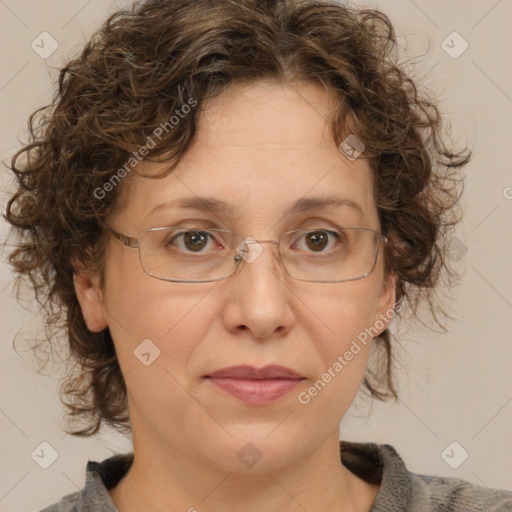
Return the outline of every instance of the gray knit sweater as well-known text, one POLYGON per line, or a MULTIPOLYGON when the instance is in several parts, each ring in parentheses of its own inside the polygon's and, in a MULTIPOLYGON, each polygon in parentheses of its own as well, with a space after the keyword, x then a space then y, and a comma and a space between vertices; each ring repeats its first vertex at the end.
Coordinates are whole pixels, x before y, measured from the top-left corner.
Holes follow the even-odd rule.
MULTIPOLYGON (((436 477, 417 474, 408 471, 402 459, 393 447, 386 444, 364 443, 354 443, 342 441, 340 445, 341 461, 350 471, 368 482, 380 484, 380 488, 370 512, 512 512, 512 491, 494 490, 472 484, 466 481, 451 477, 436 477)), ((89 461, 86 470, 86 483, 83 490, 66 496, 59 502, 46 508, 42 512, 118 512, 107 491, 116 485, 129 469, 133 460, 133 454, 111 456, 100 463, 89 461)))

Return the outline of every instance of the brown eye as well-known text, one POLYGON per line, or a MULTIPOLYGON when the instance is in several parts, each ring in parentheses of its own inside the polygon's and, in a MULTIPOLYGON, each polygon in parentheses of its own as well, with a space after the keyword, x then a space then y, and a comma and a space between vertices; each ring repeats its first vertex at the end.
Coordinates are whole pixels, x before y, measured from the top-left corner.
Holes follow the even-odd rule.
POLYGON ((297 243, 299 249, 306 250, 310 252, 325 252, 324 249, 328 246, 330 242, 339 239, 339 235, 335 232, 324 230, 317 230, 306 233, 297 243), (301 244, 302 241, 306 242, 301 244))
POLYGON ((204 247, 208 244, 208 238, 212 238, 210 234, 204 231, 195 230, 191 231, 185 231, 178 234, 173 237, 169 242, 169 244, 173 244, 175 240, 182 240, 182 244, 176 244, 179 249, 191 252, 201 252, 204 247))

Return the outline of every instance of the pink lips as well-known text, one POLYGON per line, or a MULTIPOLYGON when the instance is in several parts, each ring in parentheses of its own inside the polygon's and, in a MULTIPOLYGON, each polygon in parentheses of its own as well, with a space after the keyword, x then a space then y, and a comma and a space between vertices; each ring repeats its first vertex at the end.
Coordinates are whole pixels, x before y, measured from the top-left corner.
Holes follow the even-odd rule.
POLYGON ((265 405, 276 401, 290 392, 303 380, 303 377, 296 372, 286 367, 275 365, 271 365, 259 369, 249 366, 236 366, 222 369, 207 376, 211 383, 247 404, 252 405, 265 405))

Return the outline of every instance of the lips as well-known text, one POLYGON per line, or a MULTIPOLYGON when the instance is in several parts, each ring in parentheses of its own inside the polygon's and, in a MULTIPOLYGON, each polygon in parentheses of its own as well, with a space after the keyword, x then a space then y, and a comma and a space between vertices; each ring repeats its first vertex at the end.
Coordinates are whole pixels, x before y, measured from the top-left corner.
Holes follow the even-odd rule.
POLYGON ((277 365, 272 365, 266 366, 260 369, 246 365, 241 366, 235 366, 222 369, 208 375, 208 377, 219 378, 246 379, 255 380, 278 379, 302 379, 302 376, 289 368, 277 365))
POLYGON ((275 365, 270 365, 259 369, 251 366, 236 366, 222 369, 207 375, 208 380, 217 388, 243 402, 248 405, 266 405, 277 401, 292 391, 305 378, 296 372, 286 367, 275 365))

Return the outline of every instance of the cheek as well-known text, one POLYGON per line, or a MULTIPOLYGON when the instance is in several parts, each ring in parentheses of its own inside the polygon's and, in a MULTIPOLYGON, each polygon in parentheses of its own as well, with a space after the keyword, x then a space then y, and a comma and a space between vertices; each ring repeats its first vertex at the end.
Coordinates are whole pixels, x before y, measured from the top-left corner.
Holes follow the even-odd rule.
POLYGON ((105 308, 108 314, 109 328, 115 344, 118 357, 124 373, 135 369, 140 370, 141 362, 139 352, 150 353, 149 361, 154 358, 154 365, 165 367, 172 371, 186 362, 196 345, 203 338, 208 327, 204 309, 200 306, 204 295, 208 294, 209 288, 204 286, 191 294, 190 284, 170 283, 153 278, 142 272, 137 253, 132 254, 118 259, 115 265, 110 265, 105 292, 105 308))
MULTIPOLYGON (((318 295, 310 297, 306 304, 310 310, 307 314, 312 318, 316 317, 315 326, 311 333, 321 347, 330 348, 330 352, 341 350, 349 346, 351 342, 373 325, 377 308, 377 287, 373 285, 372 280, 361 280, 336 284, 331 289, 325 288, 318 295)), ((311 319, 308 325, 313 325, 311 319)))
POLYGON ((304 321, 302 325, 308 325, 310 337, 312 341, 311 348, 308 358, 315 373, 308 388, 298 398, 298 402, 311 408, 311 412, 330 415, 339 420, 352 401, 361 383, 365 371, 372 342, 371 329, 375 317, 376 299, 375 287, 371 285, 371 281, 362 281, 350 283, 341 283, 327 293, 318 296, 314 301, 312 296, 309 303, 314 315, 307 309, 304 314, 309 316, 309 322, 304 321), (321 413, 322 409, 330 411, 321 413))
POLYGON ((111 307, 116 318, 109 326, 114 342, 119 362, 126 384, 133 416, 132 421, 140 421, 141 415, 156 425, 166 425, 174 437, 179 437, 182 423, 175 418, 186 418, 189 423, 198 418, 205 420, 203 411, 189 395, 189 372, 194 363, 194 352, 208 334, 214 312, 205 309, 207 301, 202 300, 208 289, 202 288, 202 292, 191 293, 190 289, 184 285, 161 282, 148 276, 136 282, 113 285, 110 290, 111 307))

